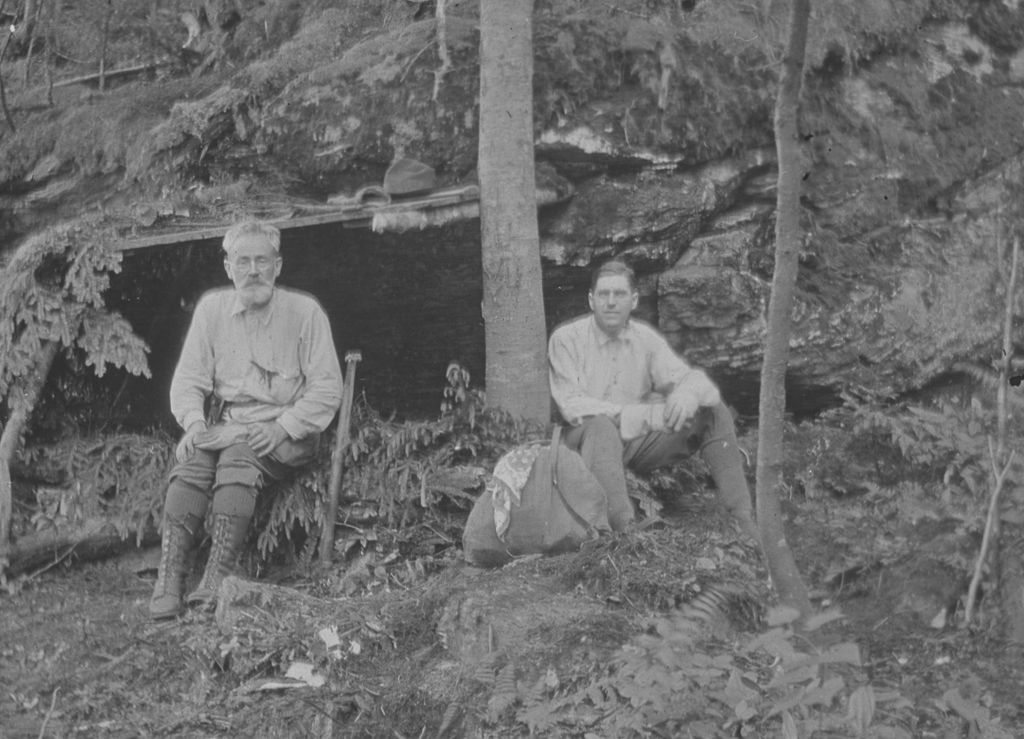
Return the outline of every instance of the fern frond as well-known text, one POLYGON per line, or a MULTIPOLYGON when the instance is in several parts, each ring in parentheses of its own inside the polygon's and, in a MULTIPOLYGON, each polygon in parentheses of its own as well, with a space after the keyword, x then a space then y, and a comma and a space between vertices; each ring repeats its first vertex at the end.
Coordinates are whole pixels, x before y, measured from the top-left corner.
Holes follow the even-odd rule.
POLYGON ((723 620, 733 628, 742 631, 760 631, 764 625, 766 607, 759 597, 743 584, 731 583, 712 583, 703 586, 700 591, 688 600, 681 603, 674 619, 678 625, 691 625, 695 627, 721 624, 723 620))
POLYGON ((436 734, 438 738, 449 736, 451 730, 461 714, 462 710, 458 703, 452 702, 447 706, 436 734))
POLYGON ((495 679, 493 693, 487 704, 487 716, 490 721, 496 722, 504 711, 513 706, 518 701, 518 694, 516 684, 514 663, 509 662, 499 671, 495 679))
POLYGON ((473 673, 473 679, 487 686, 494 686, 496 681, 496 672, 495 668, 497 659, 497 652, 490 652, 484 656, 476 666, 473 673))

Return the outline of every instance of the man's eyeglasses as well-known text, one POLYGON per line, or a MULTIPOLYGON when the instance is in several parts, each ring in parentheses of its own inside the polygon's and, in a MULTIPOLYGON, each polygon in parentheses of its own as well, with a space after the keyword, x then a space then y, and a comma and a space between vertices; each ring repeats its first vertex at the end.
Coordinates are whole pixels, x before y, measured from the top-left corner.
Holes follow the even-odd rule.
POLYGON ((277 262, 278 257, 271 257, 259 256, 254 258, 250 257, 241 257, 231 260, 227 260, 235 270, 250 272, 254 269, 261 272, 266 270, 277 262))

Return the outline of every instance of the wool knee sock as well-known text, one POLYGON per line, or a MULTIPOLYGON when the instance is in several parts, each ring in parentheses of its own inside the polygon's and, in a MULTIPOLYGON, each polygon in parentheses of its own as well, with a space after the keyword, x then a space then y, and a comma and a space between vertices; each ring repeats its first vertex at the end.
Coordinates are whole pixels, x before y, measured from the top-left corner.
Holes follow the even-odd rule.
POLYGON ((216 489, 213 496, 212 511, 214 515, 220 514, 248 518, 252 516, 255 510, 256 498, 256 492, 253 488, 238 484, 225 484, 216 489))
POLYGON ((207 493, 174 478, 170 483, 165 497, 164 510, 165 517, 169 520, 182 524, 188 528, 192 522, 199 522, 194 525, 197 530, 193 531, 189 527, 189 532, 194 535, 198 533, 207 511, 209 504, 209 497, 207 493))

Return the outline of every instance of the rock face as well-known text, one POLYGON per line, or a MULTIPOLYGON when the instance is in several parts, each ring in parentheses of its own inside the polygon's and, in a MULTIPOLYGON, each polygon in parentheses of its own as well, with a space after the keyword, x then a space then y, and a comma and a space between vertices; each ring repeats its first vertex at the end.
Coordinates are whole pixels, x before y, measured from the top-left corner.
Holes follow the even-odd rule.
MULTIPOLYGON (((1024 81, 1024 10, 1001 5, 917 0, 892 8, 824 6, 812 35, 801 122, 805 137, 804 242, 791 347, 790 383, 799 395, 851 389, 883 397, 922 387, 961 360, 995 355, 1007 261, 1003 252, 1020 191, 1024 81)), ((56 219, 95 209, 127 232, 247 212, 279 217, 296 198, 322 203, 329 195, 379 181, 390 160, 405 155, 432 165, 442 186, 473 180, 476 154, 477 8, 473 1, 447 0, 443 17, 430 17, 420 5, 396 1, 382 3, 312 4, 303 16, 293 3, 269 3, 259 12, 245 4, 238 40, 275 12, 275 40, 264 47, 225 45, 229 58, 200 77, 140 83, 38 112, 27 94, 12 100, 19 131, 0 140, 0 229, 10 243, 56 219)), ((542 210, 541 231, 550 324, 585 308, 587 267, 613 254, 631 260, 641 276, 642 310, 689 359, 729 382, 756 388, 773 262, 774 182, 772 42, 742 45, 750 19, 700 3, 659 10, 642 1, 583 5, 569 0, 544 0, 535 10, 536 153, 543 173, 572 181, 576 193, 568 203, 542 210)), ((449 237, 474 240, 473 229, 462 228, 449 237)), ((470 335, 479 336, 479 316, 469 315, 470 335)))

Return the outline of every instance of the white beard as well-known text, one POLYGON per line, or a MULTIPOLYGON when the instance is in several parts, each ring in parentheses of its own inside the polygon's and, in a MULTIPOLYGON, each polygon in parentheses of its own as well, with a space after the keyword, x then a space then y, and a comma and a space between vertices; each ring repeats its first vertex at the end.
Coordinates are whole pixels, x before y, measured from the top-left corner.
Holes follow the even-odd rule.
POLYGON ((247 308, 254 307, 261 307, 265 305, 270 301, 273 291, 273 285, 264 284, 249 285, 239 289, 239 298, 243 306, 247 308))

